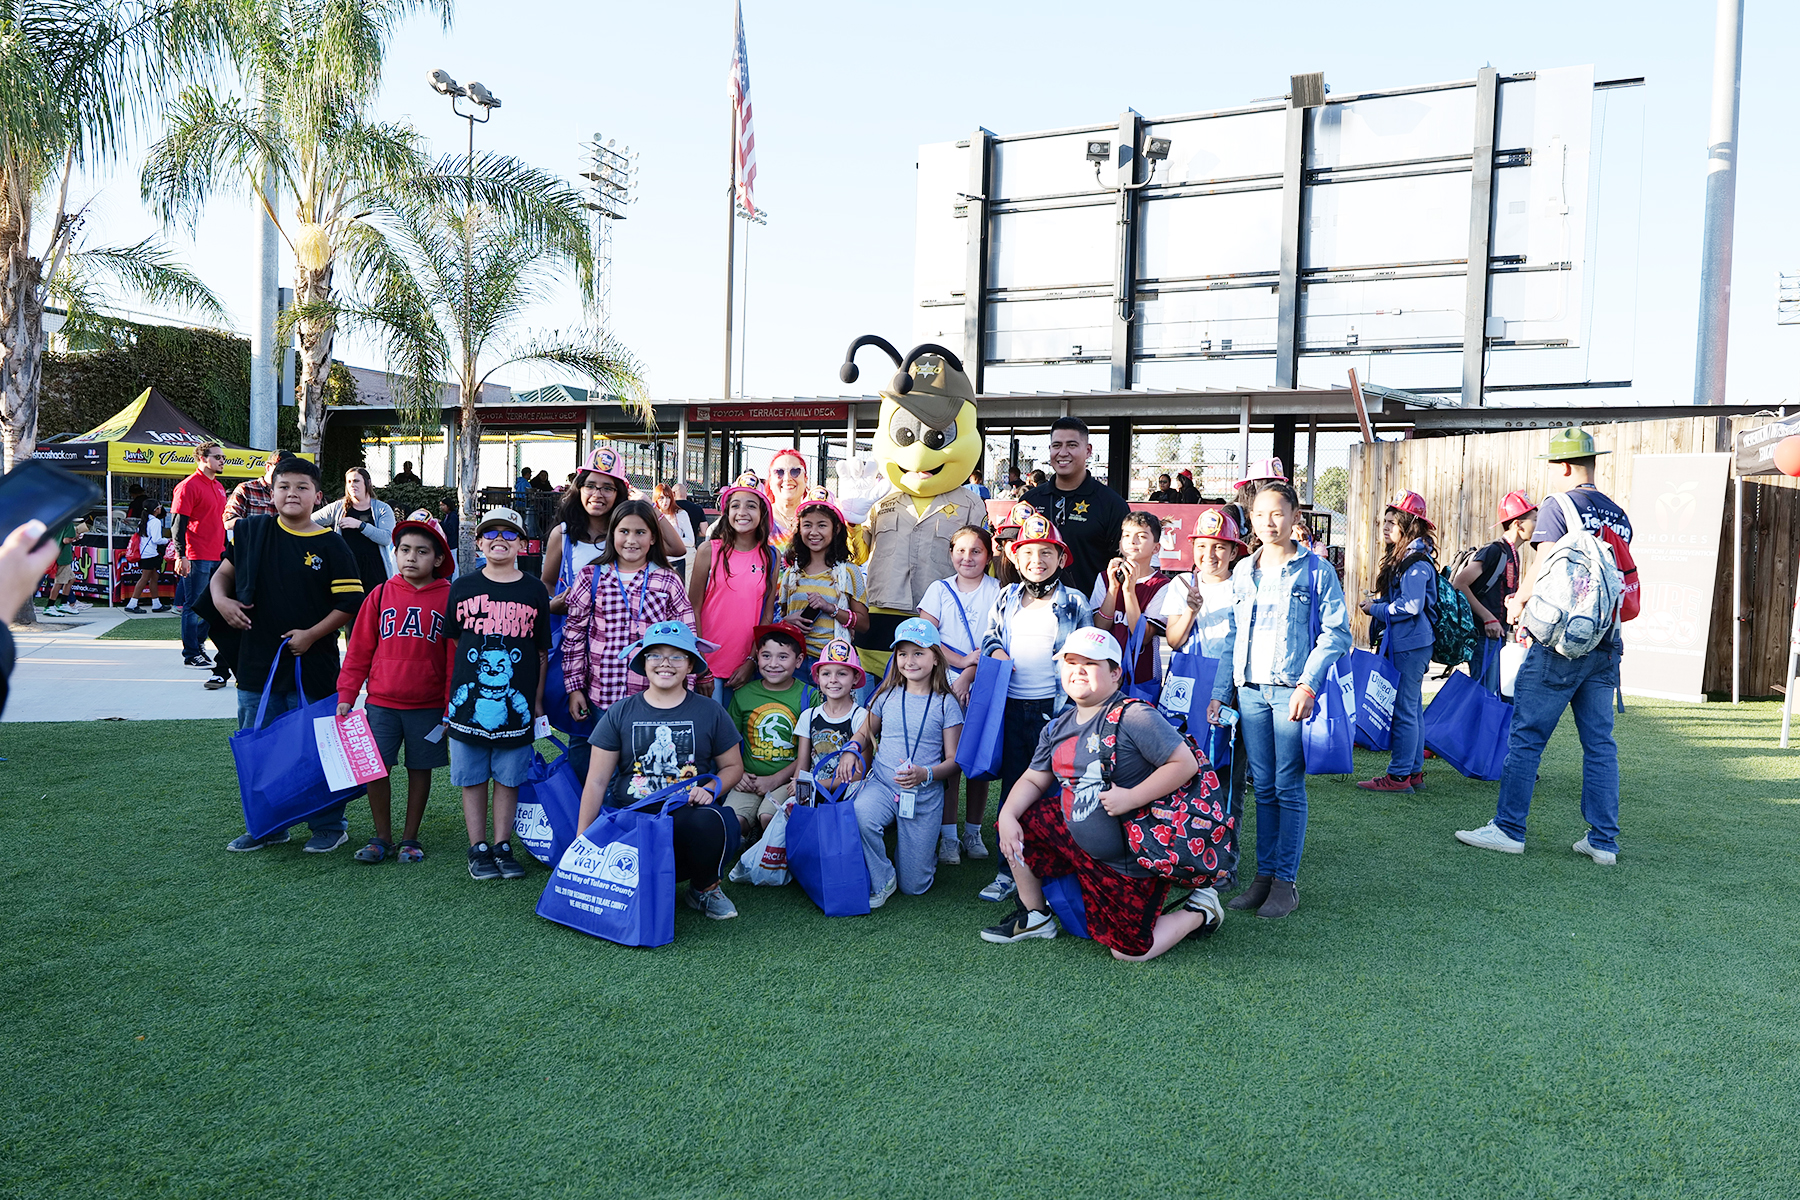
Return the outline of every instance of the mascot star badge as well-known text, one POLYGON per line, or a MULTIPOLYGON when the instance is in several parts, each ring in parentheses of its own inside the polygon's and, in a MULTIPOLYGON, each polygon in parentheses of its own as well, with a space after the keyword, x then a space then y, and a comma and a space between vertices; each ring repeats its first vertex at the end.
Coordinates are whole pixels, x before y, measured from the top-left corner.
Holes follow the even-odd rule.
POLYGON ((966 483, 983 452, 973 386, 956 354, 936 344, 917 345, 904 358, 888 341, 872 334, 852 341, 839 372, 842 382, 855 383, 860 373, 853 359, 860 348, 873 345, 888 355, 898 370, 881 393, 882 401, 872 454, 896 490, 876 504, 860 534, 866 550, 867 600, 871 610, 871 629, 859 639, 875 652, 864 654, 865 669, 884 669, 893 630, 900 620, 913 616, 931 583, 955 573, 950 558, 951 535, 964 524, 987 525, 985 506, 966 483))

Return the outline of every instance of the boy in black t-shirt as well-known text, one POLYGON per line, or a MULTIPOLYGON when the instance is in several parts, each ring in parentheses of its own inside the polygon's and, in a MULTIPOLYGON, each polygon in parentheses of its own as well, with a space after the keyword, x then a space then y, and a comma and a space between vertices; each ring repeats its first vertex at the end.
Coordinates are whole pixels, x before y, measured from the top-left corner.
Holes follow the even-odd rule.
POLYGON ((543 714, 543 678, 550 644, 549 597, 543 583, 515 566, 525 536, 522 518, 513 509, 497 508, 486 512, 476 530, 477 550, 486 559, 484 568, 455 580, 447 600, 445 635, 457 643, 446 719, 449 728, 451 782, 461 788, 470 845, 468 870, 475 880, 516 879, 525 876, 510 847, 518 791, 533 763, 534 721, 543 714), (488 829, 490 779, 495 843, 490 845, 488 829))
MULTIPOLYGON (((315 523, 310 516, 320 497, 319 470, 312 462, 296 457, 278 463, 270 487, 277 516, 250 516, 239 521, 210 582, 210 597, 221 618, 241 633, 236 660, 239 729, 253 726, 265 682, 272 678, 270 702, 262 726, 304 703, 294 686, 291 654, 300 656, 300 682, 307 699, 317 700, 335 692, 339 663, 337 632, 354 614, 364 595, 353 554, 340 535, 315 523)), ((311 835, 303 850, 313 853, 331 852, 348 841, 345 805, 340 803, 307 819, 311 835)), ((290 840, 284 830, 259 839, 244 833, 226 845, 229 851, 253 851, 290 840)))
POLYGON ((1499 649, 1511 631, 1506 603, 1519 589, 1521 568, 1520 547, 1531 542, 1537 522, 1537 507, 1524 491, 1511 491, 1502 499, 1499 510, 1501 537, 1480 549, 1451 582, 1464 594, 1490 645, 1485 650, 1485 668, 1480 682, 1489 690, 1498 693, 1500 681, 1499 649))

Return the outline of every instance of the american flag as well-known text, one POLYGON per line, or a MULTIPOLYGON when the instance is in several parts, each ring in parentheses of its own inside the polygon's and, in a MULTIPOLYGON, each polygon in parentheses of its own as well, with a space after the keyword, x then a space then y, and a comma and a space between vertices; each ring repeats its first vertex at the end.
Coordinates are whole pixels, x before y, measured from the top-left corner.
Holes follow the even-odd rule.
POLYGON ((736 197, 737 206, 751 218, 757 215, 753 194, 756 175, 755 142, 753 130, 746 42, 740 1, 736 6, 735 47, 731 81, 734 120, 735 152, 734 156, 736 197))

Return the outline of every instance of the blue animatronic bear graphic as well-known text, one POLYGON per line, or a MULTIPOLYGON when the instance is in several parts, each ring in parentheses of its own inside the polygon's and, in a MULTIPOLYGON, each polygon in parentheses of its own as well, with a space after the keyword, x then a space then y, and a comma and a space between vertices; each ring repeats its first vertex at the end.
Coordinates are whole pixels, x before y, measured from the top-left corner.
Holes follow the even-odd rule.
POLYGON ((477 666, 476 682, 459 687, 451 698, 450 715, 453 722, 479 732, 495 735, 522 731, 530 728, 533 724, 529 702, 519 690, 511 686, 515 666, 523 654, 517 647, 508 651, 499 635, 485 636, 481 647, 468 650, 469 660, 477 666))

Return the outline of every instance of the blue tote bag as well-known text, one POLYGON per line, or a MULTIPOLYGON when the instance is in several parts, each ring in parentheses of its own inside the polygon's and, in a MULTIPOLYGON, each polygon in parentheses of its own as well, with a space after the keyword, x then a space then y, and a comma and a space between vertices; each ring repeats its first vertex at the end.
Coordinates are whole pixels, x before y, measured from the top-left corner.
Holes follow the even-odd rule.
POLYGON ((1083 938, 1091 938, 1087 925, 1085 903, 1078 877, 1073 874, 1045 880, 1041 885, 1043 893, 1064 932, 1083 938))
POLYGON ((841 756, 847 752, 860 760, 860 756, 850 745, 823 758, 813 772, 815 805, 796 804, 789 813, 787 831, 787 864, 792 877, 827 917, 866 915, 871 911, 869 901, 871 885, 853 798, 859 781, 837 786, 829 781, 841 756))
POLYGON ((1206 723, 1205 715, 1213 693, 1217 672, 1228 669, 1221 660, 1205 656, 1198 648, 1199 640, 1196 635, 1189 643, 1195 649, 1185 649, 1172 655, 1162 684, 1157 706, 1162 714, 1180 727, 1198 727, 1206 723))
POLYGON ((1375 751, 1390 750, 1392 712, 1399 682, 1399 673, 1386 649, 1390 643, 1384 640, 1382 653, 1353 649, 1347 659, 1353 680, 1356 704, 1356 744, 1375 751))
POLYGON ((338 702, 335 692, 309 704, 302 685, 300 656, 292 656, 295 689, 301 706, 277 717, 266 729, 262 727, 269 704, 276 672, 280 670, 288 642, 283 639, 262 692, 254 727, 233 733, 230 742, 237 771, 247 832, 258 838, 283 831, 300 821, 366 793, 361 786, 338 792, 329 790, 313 730, 314 719, 335 716, 338 702))
POLYGON ((553 736, 550 740, 560 752, 556 758, 548 760, 536 752, 525 782, 519 786, 514 829, 516 837, 537 860, 547 865, 554 865, 575 839, 583 784, 569 760, 569 748, 553 736))
POLYGON ((559 859, 535 909, 541 917, 625 946, 658 947, 672 942, 676 880, 673 844, 673 812, 687 802, 689 789, 717 778, 709 775, 676 782, 625 808, 605 808, 559 859), (661 812, 647 811, 662 804, 661 812))
POLYGON ((1147 619, 1141 615, 1124 645, 1123 659, 1126 682, 1122 690, 1126 696, 1154 705, 1159 703, 1163 685, 1162 680, 1157 677, 1153 665, 1150 678, 1141 680, 1136 678, 1136 670, 1147 633, 1147 619))
MULTIPOLYGON (((1303 724, 1302 737, 1306 773, 1310 775, 1349 774, 1354 771, 1353 743, 1357 714, 1353 675, 1335 661, 1326 671, 1311 714, 1303 724)), ((1318 575, 1320 559, 1312 554, 1311 571, 1312 601, 1309 606, 1310 614, 1311 643, 1315 645, 1322 628, 1318 575)))
POLYGON ((1499 780, 1506 760, 1514 706, 1481 686, 1478 681, 1489 655, 1497 653, 1494 641, 1486 639, 1481 668, 1470 674, 1452 672, 1423 714, 1422 737, 1425 746, 1467 778, 1488 781, 1499 780))
POLYGON ((978 781, 997 778, 999 774, 1005 705, 1013 667, 1011 659, 984 657, 980 661, 970 693, 955 761, 967 780, 978 781))

